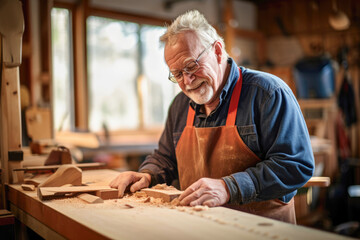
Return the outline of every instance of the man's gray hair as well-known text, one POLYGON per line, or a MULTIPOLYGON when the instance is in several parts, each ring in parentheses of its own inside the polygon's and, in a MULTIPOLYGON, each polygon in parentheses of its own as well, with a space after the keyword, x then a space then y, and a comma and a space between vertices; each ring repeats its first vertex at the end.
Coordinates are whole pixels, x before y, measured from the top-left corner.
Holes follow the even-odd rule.
POLYGON ((195 10, 191 10, 177 17, 167 29, 167 31, 160 37, 160 41, 166 44, 168 43, 172 44, 172 41, 176 39, 176 35, 187 31, 191 31, 195 33, 199 38, 200 42, 202 43, 203 47, 207 47, 212 44, 216 41, 220 41, 223 45, 223 49, 225 49, 225 46, 223 38, 217 34, 216 30, 211 26, 203 15, 199 11, 195 10))

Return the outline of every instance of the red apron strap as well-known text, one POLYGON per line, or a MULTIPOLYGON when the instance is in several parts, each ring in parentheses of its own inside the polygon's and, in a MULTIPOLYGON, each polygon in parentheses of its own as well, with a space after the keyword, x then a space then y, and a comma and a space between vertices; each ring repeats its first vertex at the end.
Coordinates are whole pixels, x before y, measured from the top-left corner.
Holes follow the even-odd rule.
POLYGON ((195 117, 195 111, 190 105, 189 108, 187 117, 187 121, 186 126, 193 126, 194 121, 195 117))
POLYGON ((237 114, 238 104, 240 97, 242 86, 242 72, 240 68, 239 69, 239 77, 233 91, 230 102, 227 119, 226 124, 226 126, 234 126, 235 124, 236 116, 237 114))
MULTIPOLYGON (((235 124, 236 117, 237 113, 238 104, 240 97, 242 86, 242 72, 240 68, 239 69, 239 77, 235 86, 232 94, 226 123, 226 126, 234 126, 235 124)), ((195 110, 189 106, 189 107, 186 126, 193 126, 194 121, 195 117, 195 110)))

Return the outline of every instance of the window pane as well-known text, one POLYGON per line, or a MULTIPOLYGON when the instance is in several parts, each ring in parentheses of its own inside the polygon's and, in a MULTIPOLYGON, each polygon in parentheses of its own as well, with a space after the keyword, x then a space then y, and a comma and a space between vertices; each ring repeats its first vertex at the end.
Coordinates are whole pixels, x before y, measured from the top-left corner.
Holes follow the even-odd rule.
POLYGON ((168 71, 169 71, 164 59, 164 45, 160 43, 159 38, 165 31, 165 27, 150 26, 146 25, 141 28, 141 43, 143 47, 143 55, 142 60, 144 75, 143 95, 144 105, 144 124, 146 128, 160 126, 164 125, 167 112, 169 106, 176 93, 180 91, 180 89, 177 84, 175 84, 168 80, 168 71))
POLYGON ((138 127, 139 123, 139 117, 136 79, 138 78, 138 30, 138 24, 91 16, 87 20, 87 39, 89 94, 89 107, 90 111, 89 122, 89 130, 96 131, 100 130, 105 123, 109 130, 122 129, 134 129, 138 127))
POLYGON ((65 130, 69 130, 73 125, 73 113, 72 109, 73 101, 73 93, 70 54, 71 49, 70 38, 71 35, 70 30, 70 14, 68 9, 53 8, 51 12, 51 28, 52 32, 51 36, 52 42, 52 71, 53 75, 52 78, 53 108, 53 115, 55 132, 60 129, 65 130))

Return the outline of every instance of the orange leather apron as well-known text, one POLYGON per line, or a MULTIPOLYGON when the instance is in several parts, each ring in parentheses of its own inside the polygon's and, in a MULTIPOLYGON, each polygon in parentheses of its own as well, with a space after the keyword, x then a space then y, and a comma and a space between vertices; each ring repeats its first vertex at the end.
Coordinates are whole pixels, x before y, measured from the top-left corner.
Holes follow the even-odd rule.
MULTIPOLYGON (((204 128, 195 128, 193 125, 195 115, 195 111, 189 106, 186 126, 180 138, 176 148, 176 154, 179 174, 179 178, 181 189, 184 190, 202 177, 219 178, 243 171, 250 167, 255 167, 256 164, 261 161, 256 154, 251 151, 242 140, 237 130, 235 123, 238 105, 242 84, 242 74, 239 68, 240 75, 232 94, 227 119, 225 126, 204 128)), ((295 217, 294 204, 293 199, 289 203, 285 203, 277 199, 240 205, 225 205, 228 207, 238 210, 291 223, 296 223, 295 217)))

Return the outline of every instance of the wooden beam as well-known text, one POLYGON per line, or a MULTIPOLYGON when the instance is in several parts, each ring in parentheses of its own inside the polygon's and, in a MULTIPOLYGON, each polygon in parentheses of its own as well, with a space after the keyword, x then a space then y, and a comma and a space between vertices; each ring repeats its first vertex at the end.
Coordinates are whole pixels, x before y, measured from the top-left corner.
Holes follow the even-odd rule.
POLYGON ((225 43, 225 47, 227 51, 231 58, 232 54, 232 48, 234 47, 235 31, 233 27, 231 26, 231 22, 233 19, 233 13, 232 0, 226 0, 225 3, 224 24, 225 22, 225 34, 224 39, 225 43))
POLYGON ((72 14, 73 31, 72 33, 73 39, 74 71, 74 82, 75 104, 75 127, 79 129, 86 130, 88 129, 88 114, 89 116, 88 93, 87 66, 86 41, 86 33, 87 1, 82 0, 78 5, 77 4, 72 14))
MULTIPOLYGON (((17 168, 13 170, 16 171, 21 171, 28 172, 41 171, 50 170, 54 171, 63 165, 49 165, 47 166, 41 166, 29 167, 17 168)), ((107 165, 104 163, 81 163, 79 164, 75 164, 71 165, 82 169, 92 168, 93 169, 98 169, 107 165)))
POLYGON ((39 184, 37 194, 40 200, 44 201, 45 200, 49 200, 55 198, 61 197, 72 196, 77 193, 89 193, 91 192, 96 193, 96 191, 111 189, 109 186, 84 186, 64 187, 41 187, 39 184))
POLYGON ((13 175, 12 169, 21 167, 23 158, 21 147, 22 147, 21 128, 20 96, 19 92, 20 88, 19 77, 19 67, 6 68, 4 62, 1 66, 1 113, 2 143, 2 147, 1 151, 2 155, 2 167, 4 170, 4 174, 3 183, 9 183, 22 182, 23 178, 23 173, 13 175))
POLYGON ((126 21, 133 22, 140 24, 147 24, 151 25, 164 26, 165 23, 170 24, 172 20, 158 18, 154 17, 150 17, 142 15, 126 13, 125 12, 117 11, 106 9, 102 9, 97 7, 93 7, 89 6, 88 11, 89 9, 88 15, 90 15, 109 18, 117 19, 122 21, 126 21))

